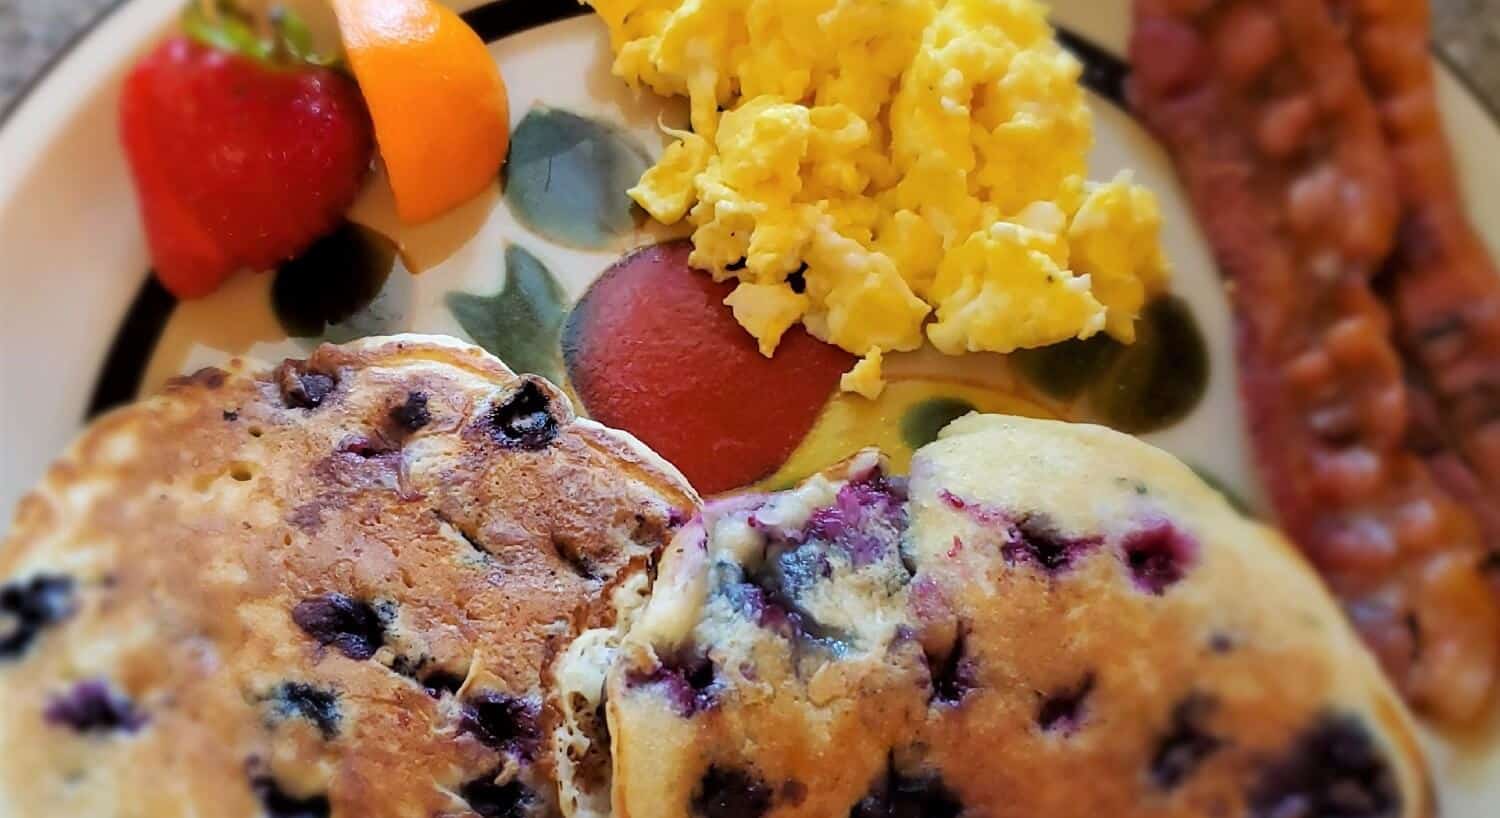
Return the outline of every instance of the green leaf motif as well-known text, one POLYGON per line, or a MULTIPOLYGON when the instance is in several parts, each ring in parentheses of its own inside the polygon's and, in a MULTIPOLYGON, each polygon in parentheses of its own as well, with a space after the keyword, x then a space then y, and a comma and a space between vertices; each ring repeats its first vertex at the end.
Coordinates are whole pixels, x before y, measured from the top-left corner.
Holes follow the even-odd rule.
POLYGON ((341 343, 367 336, 401 331, 411 310, 413 288, 410 274, 395 271, 397 250, 393 241, 367 228, 347 222, 294 258, 280 265, 275 272, 270 294, 272 311, 288 337, 341 343))
POLYGON ((1045 347, 1018 350, 1011 354, 1010 359, 1032 384, 1049 396, 1061 400, 1074 400, 1092 383, 1106 375, 1126 347, 1100 331, 1086 340, 1072 339, 1045 347))
POLYGON ((560 332, 566 313, 564 291, 548 268, 530 252, 518 245, 509 245, 505 253, 506 279, 503 289, 494 295, 484 296, 452 291, 446 295, 446 304, 464 331, 474 342, 499 357, 516 372, 537 374, 557 383, 561 380, 560 332))
POLYGON ((935 441, 943 428, 956 419, 976 410, 974 406, 968 402, 957 398, 935 398, 924 401, 908 410, 900 422, 903 441, 914 450, 935 441))
POLYGON ((528 112, 513 132, 505 172, 505 198, 514 216, 529 228, 554 242, 584 249, 601 249, 636 226, 637 211, 626 191, 637 182, 650 163, 646 152, 615 125, 554 108, 538 107, 528 112))
POLYGON ((1188 303, 1177 295, 1164 295, 1147 304, 1137 324, 1136 343, 1125 346, 1101 332, 1086 340, 1071 340, 1038 349, 1019 350, 1011 354, 1010 361, 1031 384, 1050 397, 1070 402, 1086 396, 1091 419, 1123 432, 1139 434, 1166 428, 1188 416, 1200 404, 1207 387, 1211 367, 1205 340, 1188 303))
POLYGON ((1176 295, 1167 295, 1153 301, 1145 308, 1138 324, 1136 342, 1123 349, 1110 377, 1096 381, 1088 388, 1091 405, 1105 423, 1118 431, 1139 434, 1166 428, 1187 417, 1200 402, 1206 391, 1210 372, 1210 363, 1205 340, 1188 303, 1176 295))

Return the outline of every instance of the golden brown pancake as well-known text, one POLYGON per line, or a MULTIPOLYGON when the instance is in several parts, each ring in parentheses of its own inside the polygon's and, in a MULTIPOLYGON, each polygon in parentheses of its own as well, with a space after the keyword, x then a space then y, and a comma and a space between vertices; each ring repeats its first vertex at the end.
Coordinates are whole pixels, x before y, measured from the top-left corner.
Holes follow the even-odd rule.
POLYGON ((480 349, 437 337, 403 336, 321 347, 307 359, 266 368, 239 361, 177 381, 156 397, 95 422, 21 505, 0 557, 0 816, 290 818, 392 816, 538 816, 556 814, 555 789, 545 737, 553 725, 542 671, 580 628, 607 627, 646 593, 651 561, 698 499, 677 471, 627 435, 575 417, 566 396, 540 378, 516 375, 480 349))
MULTIPOLYGON (((1178 460, 1137 440, 1097 427, 971 414, 916 453, 909 481, 887 475, 872 452, 788 492, 710 504, 678 533, 666 555, 652 596, 610 654, 604 685, 613 767, 607 794, 564 792, 571 814, 598 816, 612 805, 614 818, 1004 818, 1009 815, 1054 818, 1427 818, 1435 814, 1427 773, 1403 705, 1307 563, 1277 534, 1242 517, 1178 460)), ((583 669, 558 678, 588 679, 583 669)))

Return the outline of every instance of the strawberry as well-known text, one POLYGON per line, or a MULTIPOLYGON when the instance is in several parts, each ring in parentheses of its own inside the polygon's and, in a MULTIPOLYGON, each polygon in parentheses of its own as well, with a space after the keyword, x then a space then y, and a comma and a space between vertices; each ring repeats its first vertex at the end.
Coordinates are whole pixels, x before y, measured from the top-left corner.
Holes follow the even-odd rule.
POLYGON ((322 64, 306 47, 305 30, 281 20, 276 41, 259 40, 241 17, 206 15, 195 7, 185 19, 189 36, 173 36, 144 57, 127 76, 121 96, 120 127, 157 276, 167 289, 182 299, 208 295, 239 268, 264 270, 295 256, 341 224, 369 168, 373 148, 372 123, 356 83, 348 76, 322 64))

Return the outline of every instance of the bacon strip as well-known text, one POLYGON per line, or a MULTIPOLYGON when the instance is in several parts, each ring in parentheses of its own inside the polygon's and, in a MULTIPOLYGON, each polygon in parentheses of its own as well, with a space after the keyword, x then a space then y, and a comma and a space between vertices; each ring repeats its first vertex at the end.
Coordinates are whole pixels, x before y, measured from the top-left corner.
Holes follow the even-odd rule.
MULTIPOLYGON (((1500 594, 1500 504, 1496 503, 1494 490, 1482 482, 1468 462, 1460 455, 1450 432, 1444 425, 1437 399, 1425 383, 1408 382, 1408 391, 1411 413, 1406 446, 1426 461, 1435 478, 1454 499, 1464 505, 1476 518, 1488 551, 1483 565, 1489 578, 1500 594)), ((1420 374, 1416 366, 1408 364, 1408 378, 1413 378, 1420 374)))
POLYGON ((1481 522, 1492 561, 1500 559, 1500 273, 1467 219, 1437 105, 1432 63, 1428 50, 1430 27, 1428 3, 1414 0, 1332 0, 1332 11, 1350 25, 1350 41, 1374 99, 1395 166, 1402 212, 1397 248, 1387 269, 1399 341, 1434 394, 1436 412, 1461 458, 1447 453, 1435 471, 1456 497, 1464 498, 1481 522))
POLYGON ((1439 485, 1425 462, 1405 448, 1408 409, 1400 359, 1389 337, 1391 320, 1369 284, 1392 247, 1399 210, 1395 182, 1373 104, 1361 85, 1358 66, 1321 0, 1137 0, 1132 52, 1132 101, 1172 154, 1228 282, 1236 314, 1241 385, 1257 460, 1282 525, 1316 565, 1398 687, 1425 711, 1455 720, 1469 720, 1484 704, 1494 683, 1500 611, 1480 572, 1483 552, 1472 516, 1439 485))

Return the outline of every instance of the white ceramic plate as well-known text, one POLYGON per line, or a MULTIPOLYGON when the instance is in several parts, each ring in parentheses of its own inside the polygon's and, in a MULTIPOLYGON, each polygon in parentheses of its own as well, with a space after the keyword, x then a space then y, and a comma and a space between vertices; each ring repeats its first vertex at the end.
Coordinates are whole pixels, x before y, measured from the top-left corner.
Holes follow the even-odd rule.
MULTIPOLYGON (((243 275, 210 299, 181 306, 145 282, 148 258, 114 124, 120 82, 126 67, 172 23, 181 0, 130 0, 119 5, 69 51, 0 124, 0 421, 0 510, 7 518, 14 503, 94 411, 156 387, 172 375, 243 353, 269 360, 304 353, 316 339, 289 337, 286 316, 274 310, 276 277, 243 275)), ((415 231, 397 228, 389 214, 389 196, 377 179, 356 208, 355 219, 389 234, 403 245, 403 256, 375 299, 348 321, 319 334, 335 338, 366 331, 409 330, 478 336, 471 312, 502 301, 519 262, 510 247, 521 247, 528 270, 540 269, 554 295, 526 306, 567 312, 623 250, 664 236, 666 232, 634 224, 583 249, 517 214, 499 189, 434 226, 415 231), (469 323, 453 299, 469 298, 469 323), (418 277, 402 268, 430 267, 418 277)), ((1243 442, 1226 303, 1209 254, 1164 155, 1126 111, 1107 98, 1128 34, 1128 0, 1054 0, 1056 24, 1083 45, 1092 44, 1096 146, 1092 176, 1105 179, 1127 166, 1162 199, 1168 253, 1177 270, 1173 291, 1186 302, 1205 342, 1207 369, 1202 391, 1180 417, 1145 436, 1208 473, 1255 507, 1258 494, 1243 442)), ((508 81, 514 126, 557 124, 557 110, 578 116, 562 126, 581 128, 592 150, 614 150, 625 165, 661 150, 657 119, 677 120, 680 109, 629 91, 611 77, 604 27, 569 0, 501 0, 470 19, 487 37, 508 81)), ((1495 253, 1500 251, 1500 126, 1448 71, 1441 71, 1440 98, 1476 222, 1495 253)), ((872 420, 895 428, 915 406, 996 405, 1015 385, 1015 372, 981 357, 957 367, 918 354, 892 364, 894 374, 926 385, 894 390, 914 403, 882 408, 872 420)), ((1448 817, 1492 818, 1500 808, 1499 725, 1481 738, 1430 741, 1448 817)), ((1042 411, 1068 412, 1042 402, 1042 411)))

